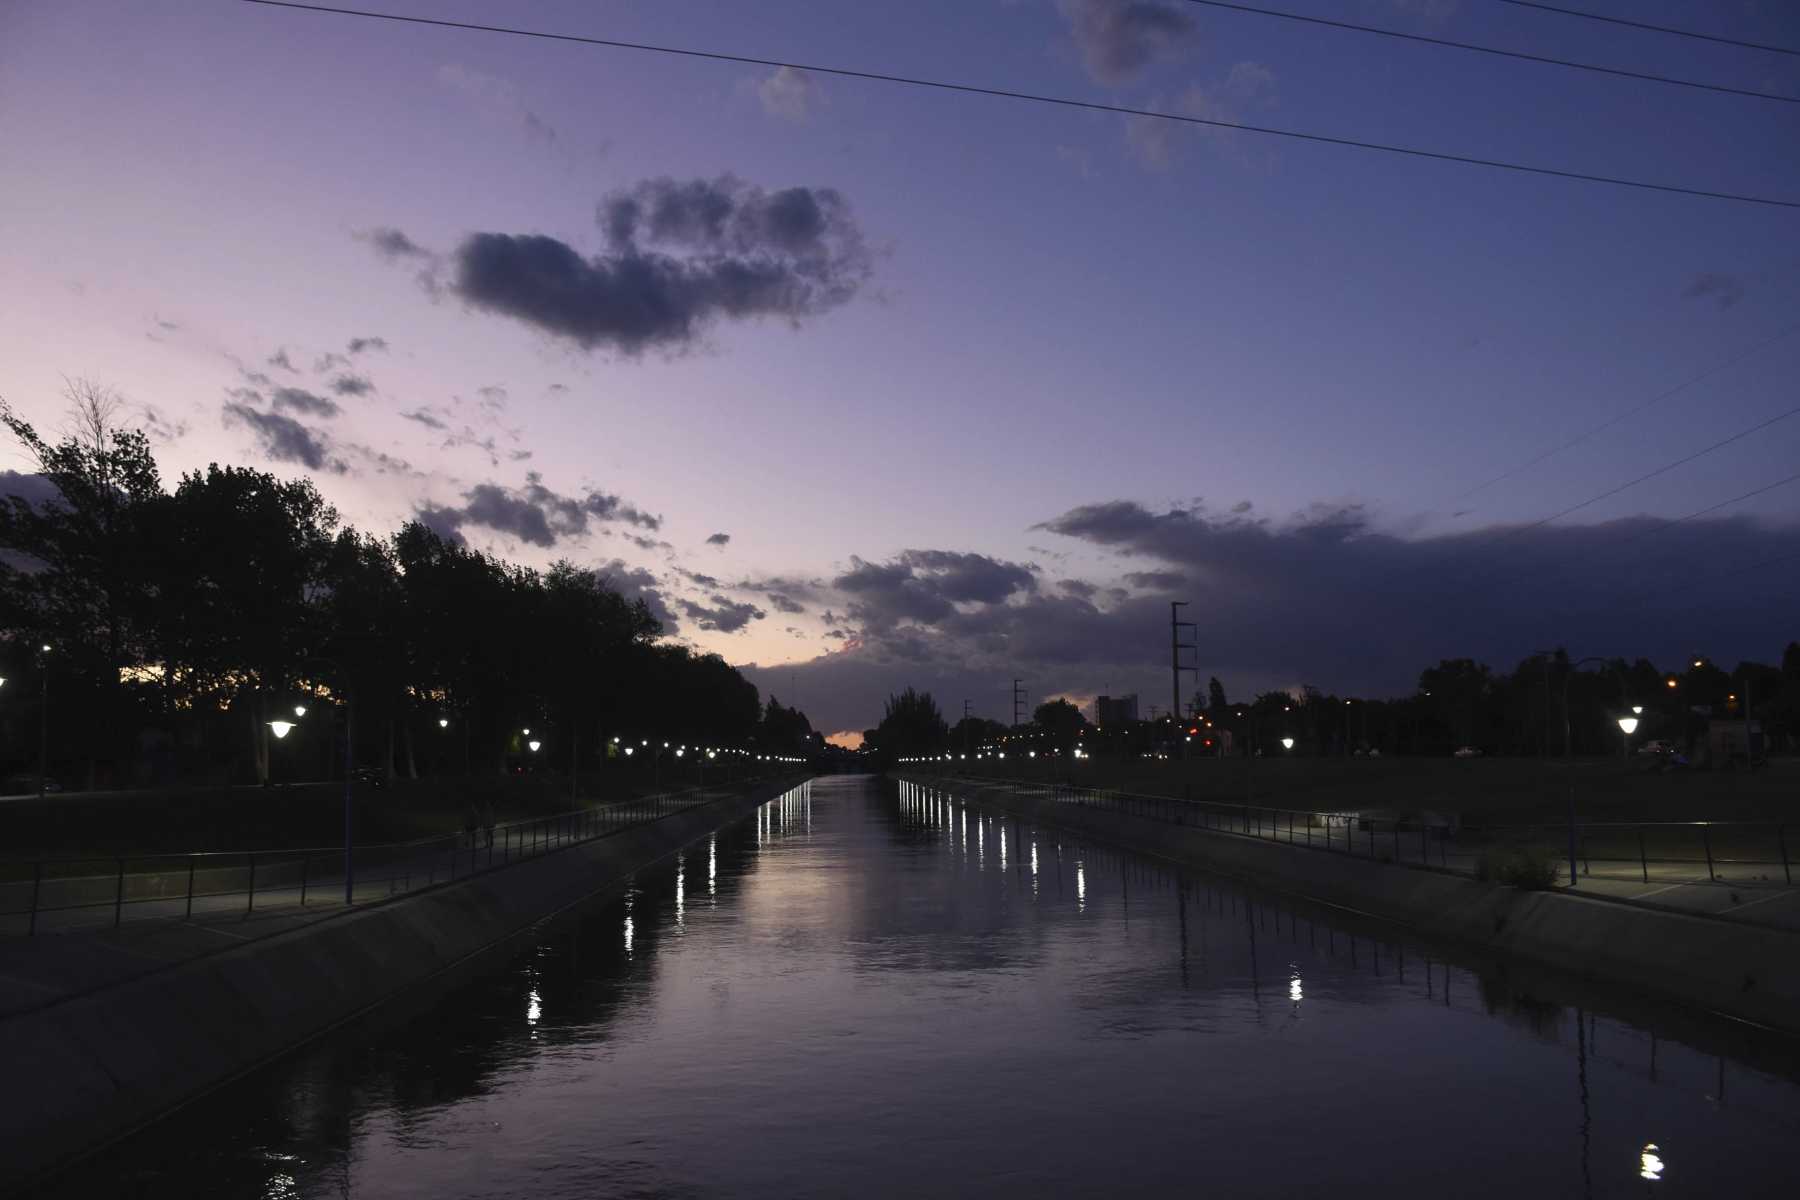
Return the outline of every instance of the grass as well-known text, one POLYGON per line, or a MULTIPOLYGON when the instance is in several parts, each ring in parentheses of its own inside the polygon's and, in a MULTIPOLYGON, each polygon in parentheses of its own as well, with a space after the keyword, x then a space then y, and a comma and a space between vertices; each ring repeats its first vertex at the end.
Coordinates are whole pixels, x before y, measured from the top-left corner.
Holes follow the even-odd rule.
MULTIPOLYGON (((8 859, 44 855, 177 853, 198 850, 280 849, 342 845, 344 822, 344 787, 341 781, 262 788, 248 787, 131 792, 71 793, 0 801, 0 850, 8 859)), ((473 813, 484 824, 490 811, 497 824, 568 811, 577 806, 566 777, 545 776, 509 779, 486 776, 396 782, 380 788, 358 783, 353 790, 353 834, 359 844, 405 841, 460 831, 473 813)), ((694 786, 695 775, 652 777, 650 771, 610 767, 583 777, 580 807, 617 802, 656 791, 694 786)), ((722 772, 708 772, 708 785, 725 782, 722 772)))
POLYGON ((1759 770, 1658 772, 1652 759, 1578 759, 1571 765, 1534 759, 1344 758, 1270 757, 1249 764, 1244 758, 1175 761, 1092 759, 1029 760, 1011 754, 1006 761, 983 760, 969 774, 1063 782, 1236 805, 1245 803, 1304 811, 1352 811, 1411 819, 1426 812, 1476 823, 1526 823, 1565 820, 1571 787, 1583 821, 1781 820, 1794 815, 1794 800, 1800 792, 1800 758, 1775 759, 1759 770))

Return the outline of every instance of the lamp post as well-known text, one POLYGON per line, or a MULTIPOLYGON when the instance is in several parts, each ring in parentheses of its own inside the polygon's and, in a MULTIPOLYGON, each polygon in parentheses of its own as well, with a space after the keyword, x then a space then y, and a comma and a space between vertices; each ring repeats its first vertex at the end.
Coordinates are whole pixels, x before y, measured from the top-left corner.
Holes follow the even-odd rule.
MULTIPOLYGON (((1577 837, 1571 727, 1569 704, 1569 684, 1581 667, 1590 663, 1605 664, 1608 660, 1600 656, 1588 656, 1571 664, 1565 675, 1562 691, 1565 749, 1565 771, 1567 776, 1568 832, 1568 857, 1571 888, 1578 886, 1576 866, 1577 852, 1577 837)), ((1637 729, 1638 719, 1634 716, 1620 718, 1619 725, 1624 731, 1628 755, 1629 734, 1637 729)), ((1625 687, 1622 674, 1620 680, 1622 694, 1625 687)), ((1641 712, 1641 706, 1633 711, 1641 712)))
MULTIPOLYGON (((323 666, 336 673, 344 685, 344 701, 346 732, 343 824, 344 828, 344 899, 347 908, 353 903, 354 871, 353 842, 354 732, 354 711, 353 694, 347 681, 347 673, 339 661, 314 656, 301 660, 301 667, 323 666)), ((277 732, 278 738, 286 735, 277 732)))
POLYGON ((1617 723, 1623 733, 1622 744, 1622 757, 1629 759, 1629 744, 1631 735, 1635 732, 1639 724, 1639 719, 1635 716, 1622 716, 1617 719, 1617 723))
POLYGON ((44 798, 47 788, 48 729, 48 709, 49 659, 52 649, 50 644, 44 643, 40 645, 41 685, 40 738, 40 768, 38 794, 40 801, 44 798))

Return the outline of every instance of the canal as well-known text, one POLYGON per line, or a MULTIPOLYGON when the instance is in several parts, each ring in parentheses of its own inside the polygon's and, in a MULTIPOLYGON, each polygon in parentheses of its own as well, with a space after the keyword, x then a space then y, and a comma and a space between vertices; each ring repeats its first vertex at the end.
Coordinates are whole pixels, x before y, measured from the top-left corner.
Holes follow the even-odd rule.
POLYGON ((47 1195, 308 1197, 1117 1195, 1176 1188, 1222 1196, 1767 1196, 1796 1194, 1800 1093, 1790 1073, 1642 1016, 1619 1017, 1355 922, 968 808, 938 792, 863 777, 817 779, 637 878, 623 895, 547 924, 525 945, 439 993, 354 1027, 212 1095, 53 1182, 47 1195))

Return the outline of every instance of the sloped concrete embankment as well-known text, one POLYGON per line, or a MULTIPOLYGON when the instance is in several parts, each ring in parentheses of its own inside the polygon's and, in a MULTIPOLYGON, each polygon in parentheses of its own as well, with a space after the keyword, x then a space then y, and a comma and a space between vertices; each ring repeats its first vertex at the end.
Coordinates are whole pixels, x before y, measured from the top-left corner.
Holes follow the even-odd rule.
MULTIPOLYGON (((17 1186, 295 1048, 392 997, 451 972, 550 916, 620 885, 626 878, 798 784, 794 778, 444 887, 338 916, 0 1020, 0 1054, 12 1083, 0 1101, 0 1192, 17 1186)), ((56 953, 56 938, 43 938, 43 953, 56 953)))
POLYGON ((1446 873, 1404 867, 1128 816, 981 783, 901 776, 1036 823, 1064 828, 1104 842, 1394 922, 1427 936, 1518 959, 1606 985, 1625 986, 1646 995, 1800 1036, 1800 933, 1734 921, 1688 915, 1561 892, 1533 892, 1446 873))

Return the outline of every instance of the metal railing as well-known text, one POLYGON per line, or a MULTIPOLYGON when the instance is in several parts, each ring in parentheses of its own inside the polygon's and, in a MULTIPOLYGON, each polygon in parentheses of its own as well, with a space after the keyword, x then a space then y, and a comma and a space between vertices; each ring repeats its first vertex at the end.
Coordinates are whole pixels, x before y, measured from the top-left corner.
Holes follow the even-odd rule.
MULTIPOLYGON (((0 860, 0 937, 118 926, 131 919, 182 919, 233 912, 249 914, 277 909, 306 910, 344 907, 344 846, 257 851, 54 857, 0 860)), ((719 799, 723 793, 693 788, 638 797, 612 804, 408 842, 355 846, 353 868, 353 903, 362 904, 448 883, 654 821, 719 799)))
MULTIPOLYGON (((1494 872, 1499 857, 1522 850, 1535 854, 1566 883, 1570 830, 1565 822, 1515 825, 1471 824, 1456 820, 1408 820, 1347 812, 1324 812, 1153 795, 1060 783, 921 772, 925 776, 973 787, 995 787, 1064 804, 1403 865, 1481 876, 1494 872)), ((1578 822, 1575 831, 1575 856, 1582 878, 1678 883, 1732 879, 1794 884, 1786 822, 1578 822)))

